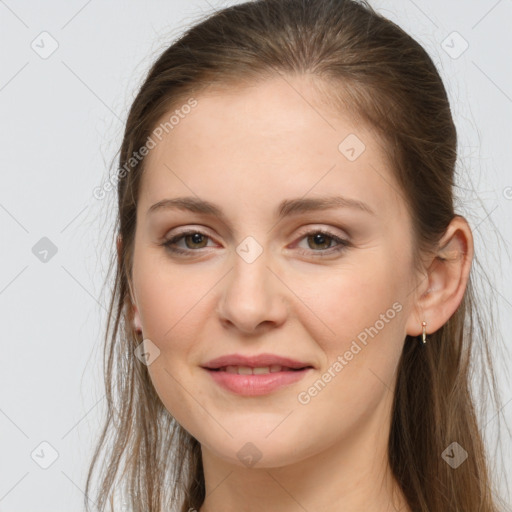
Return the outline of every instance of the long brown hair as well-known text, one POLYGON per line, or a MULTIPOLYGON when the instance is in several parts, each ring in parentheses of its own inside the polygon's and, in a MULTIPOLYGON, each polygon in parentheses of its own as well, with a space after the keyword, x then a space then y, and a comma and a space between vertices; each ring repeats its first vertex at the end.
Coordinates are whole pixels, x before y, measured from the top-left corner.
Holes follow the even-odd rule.
MULTIPOLYGON (((86 506, 88 510, 93 473, 105 451, 97 495, 93 500, 102 512, 119 490, 132 511, 199 510, 206 496, 199 443, 178 424, 162 404, 153 387, 146 367, 133 354, 142 339, 133 329, 130 284, 139 185, 145 160, 133 156, 154 137, 154 130, 162 116, 183 105, 209 87, 228 87, 288 75, 312 75, 321 86, 327 103, 341 112, 350 112, 371 125, 381 137, 412 218, 417 255, 436 246, 453 217, 457 137, 445 88, 432 60, 423 48, 397 25, 375 12, 366 2, 351 0, 256 0, 228 7, 197 22, 161 54, 150 70, 131 107, 125 129, 117 170, 118 214, 114 234, 122 240, 118 254, 113 254, 109 272, 115 270, 114 287, 110 304, 104 354, 107 418, 86 478, 86 506)), ((427 347, 421 348, 415 339, 406 339, 399 364, 388 449, 390 465, 412 511, 497 512, 498 506, 471 387, 477 357, 498 410, 500 402, 482 308, 476 303, 472 276, 460 307, 444 326, 430 336, 427 347), (456 471, 440 456, 455 440, 470 456, 456 471)))

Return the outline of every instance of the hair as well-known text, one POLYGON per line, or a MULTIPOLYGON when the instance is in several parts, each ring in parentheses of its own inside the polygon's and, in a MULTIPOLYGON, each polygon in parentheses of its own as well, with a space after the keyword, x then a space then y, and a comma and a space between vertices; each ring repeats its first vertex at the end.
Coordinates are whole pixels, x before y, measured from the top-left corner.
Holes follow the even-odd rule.
MULTIPOLYGON (((107 406, 105 422, 87 476, 85 504, 87 511, 94 471, 98 468, 101 452, 106 451, 95 503, 100 511, 113 502, 116 489, 125 491, 124 499, 134 511, 199 510, 206 496, 200 443, 178 424, 157 396, 146 367, 133 354, 143 337, 134 331, 130 289, 138 193, 146 159, 132 156, 147 144, 161 117, 207 89, 249 85, 277 77, 313 77, 327 105, 361 119, 378 134, 412 219, 416 263, 424 251, 435 251, 450 222, 455 216, 454 201, 457 137, 446 90, 433 62, 421 45, 394 23, 379 14, 363 0, 255 0, 227 7, 197 22, 162 53, 150 69, 130 109, 119 154, 117 201, 118 210, 114 233, 122 242, 118 252, 111 257, 109 273, 116 270, 108 314, 103 357, 107 406)), ((497 497, 471 389, 477 355, 498 409, 500 401, 490 350, 486 317, 476 299, 473 268, 462 302, 449 321, 430 336, 424 349, 416 338, 406 337, 398 368, 388 448, 391 469, 412 511, 434 511, 497 512, 497 497), (440 454, 455 440, 469 453, 467 460, 455 470, 444 461, 440 454)))

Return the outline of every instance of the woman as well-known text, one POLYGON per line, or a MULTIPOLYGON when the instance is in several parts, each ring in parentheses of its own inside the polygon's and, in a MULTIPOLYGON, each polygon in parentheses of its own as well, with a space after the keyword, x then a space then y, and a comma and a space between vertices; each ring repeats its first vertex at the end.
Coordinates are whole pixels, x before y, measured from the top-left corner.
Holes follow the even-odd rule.
POLYGON ((109 413, 87 482, 88 493, 94 468, 112 430, 113 436, 96 501, 99 511, 121 490, 127 510, 234 511, 498 511, 469 387, 473 303, 470 277, 474 243, 468 222, 454 211, 453 187, 457 136, 445 90, 436 68, 422 47, 393 23, 374 12, 369 5, 349 0, 262 0, 228 7, 193 27, 163 53, 151 69, 130 110, 120 154, 118 179, 117 267, 107 340, 106 381, 109 413))

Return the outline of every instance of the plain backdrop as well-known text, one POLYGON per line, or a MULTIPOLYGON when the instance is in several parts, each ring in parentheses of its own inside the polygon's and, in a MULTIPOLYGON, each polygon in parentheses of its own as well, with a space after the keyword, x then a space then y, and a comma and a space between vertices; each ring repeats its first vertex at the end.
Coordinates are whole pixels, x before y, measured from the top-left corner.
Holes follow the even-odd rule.
MULTIPOLYGON (((115 192, 110 192, 100 201, 93 196, 93 189, 104 182, 120 142, 127 110, 151 62, 179 34, 202 14, 236 2, 197 0, 138 1, 54 0, 48 2, 0 0, 0 221, 1 235, 0 296, 1 326, 0 413, 0 512, 82 511, 85 476, 104 409, 101 362, 104 324, 108 295, 102 288, 112 247, 108 231, 115 212, 115 192)), ((492 293, 499 307, 495 325, 511 349, 512 301, 509 248, 512 237, 512 161, 510 149, 512 126, 512 3, 508 0, 399 0, 391 1, 377 0, 372 5, 415 37, 432 56, 448 89, 459 136, 459 211, 466 215, 475 232, 476 250, 481 264, 492 278, 492 293)), ((504 405, 503 411, 490 411, 485 427, 485 436, 492 440, 501 416, 512 419, 512 388, 503 371, 511 362, 510 353, 498 353, 499 383, 504 405)), ((491 461, 508 476, 500 482, 504 490, 512 472, 512 445, 508 430, 502 432, 502 449, 491 461)))

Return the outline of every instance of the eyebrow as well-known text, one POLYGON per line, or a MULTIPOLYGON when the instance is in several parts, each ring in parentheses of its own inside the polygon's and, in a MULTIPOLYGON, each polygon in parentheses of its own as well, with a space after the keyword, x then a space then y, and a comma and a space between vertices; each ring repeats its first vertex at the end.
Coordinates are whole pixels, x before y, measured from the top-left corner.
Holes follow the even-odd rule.
MULTIPOLYGON (((282 201, 276 210, 275 214, 278 219, 290 216, 314 211, 318 211, 336 208, 347 208, 356 209, 372 215, 377 215, 367 204, 359 200, 338 196, 332 196, 330 197, 286 199, 282 201)), ((174 209, 215 216, 224 221, 226 221, 225 215, 219 207, 212 203, 196 197, 179 197, 175 198, 164 199, 152 205, 147 211, 147 215, 162 210, 174 209)))

